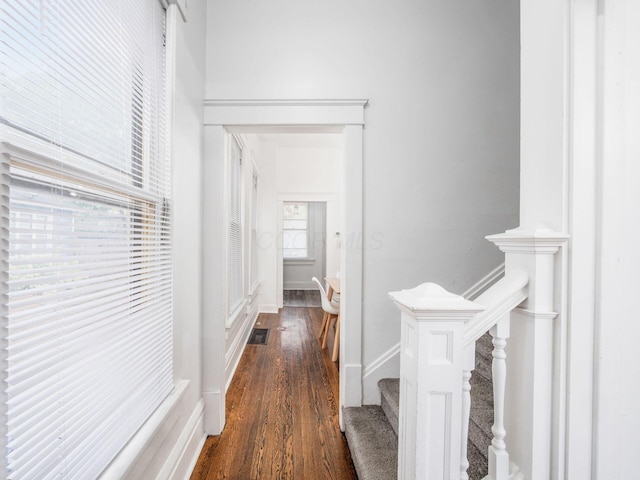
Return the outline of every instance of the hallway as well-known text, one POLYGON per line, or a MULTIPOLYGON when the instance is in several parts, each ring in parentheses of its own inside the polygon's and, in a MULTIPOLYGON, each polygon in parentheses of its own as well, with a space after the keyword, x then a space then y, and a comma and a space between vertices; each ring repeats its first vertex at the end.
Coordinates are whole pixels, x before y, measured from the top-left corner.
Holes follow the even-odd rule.
POLYGON ((293 307, 286 306, 277 314, 260 314, 256 328, 269 328, 267 345, 247 345, 226 396, 227 424, 221 436, 207 438, 191 480, 234 479, 293 479, 314 478, 347 480, 356 478, 346 441, 338 426, 338 367, 330 358, 331 347, 322 351, 317 336, 322 320, 321 308, 293 307))

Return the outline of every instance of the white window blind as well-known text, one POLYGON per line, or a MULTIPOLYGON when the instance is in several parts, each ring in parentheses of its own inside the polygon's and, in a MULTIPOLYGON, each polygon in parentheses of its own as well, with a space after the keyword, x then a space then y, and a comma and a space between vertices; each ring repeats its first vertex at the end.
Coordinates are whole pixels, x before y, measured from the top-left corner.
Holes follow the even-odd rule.
POLYGON ((257 199, 258 193, 258 174, 254 169, 252 176, 251 212, 251 285, 254 289, 258 281, 258 223, 258 216, 257 211, 258 203, 257 199))
POLYGON ((227 267, 228 289, 228 305, 229 309, 228 313, 230 317, 244 299, 242 267, 242 216, 241 212, 242 188, 241 149, 236 139, 232 136, 230 141, 229 172, 228 225, 228 256, 227 267))
POLYGON ((4 273, 8 298, 2 329, 6 370, 3 413, 5 429, 2 479, 96 479, 172 389, 172 315, 170 166, 166 150, 165 111, 164 10, 158 0, 103 0, 99 2, 42 0, 37 2, 0 1, 0 131, 6 142, 3 166, 9 173, 2 186, 9 191, 8 231, 8 272, 4 273))

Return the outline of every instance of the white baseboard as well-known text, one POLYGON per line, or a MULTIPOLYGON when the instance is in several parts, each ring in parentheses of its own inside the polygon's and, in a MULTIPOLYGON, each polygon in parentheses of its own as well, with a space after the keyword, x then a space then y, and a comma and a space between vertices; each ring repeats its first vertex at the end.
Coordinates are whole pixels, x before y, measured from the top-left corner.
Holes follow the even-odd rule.
POLYGON ((224 393, 219 391, 204 391, 202 398, 204 402, 204 430, 206 435, 219 435, 223 430, 225 423, 225 414, 224 410, 225 406, 224 397, 224 393))
POLYGON ((377 383, 381 378, 397 378, 400 374, 400 343, 397 343, 379 357, 373 362, 365 367, 363 371, 363 404, 380 404, 380 392, 377 383))
POLYGON ((344 427, 342 415, 343 407, 358 407, 362 405, 362 392, 361 388, 362 370, 362 365, 358 363, 359 364, 340 364, 340 389, 339 396, 340 400, 339 417, 339 424, 342 431, 344 431, 344 427))
POLYGON ((262 304, 260 305, 259 306, 259 312, 262 313, 273 313, 277 314, 279 311, 278 305, 274 304, 262 304))
POLYGON ((176 479, 180 478, 186 480, 190 477, 198 459, 206 438, 204 431, 204 403, 201 399, 196 405, 185 426, 175 446, 169 455, 165 464, 156 479, 176 479))
POLYGON ((284 281, 283 290, 305 290, 309 291, 318 289, 316 283, 309 281, 290 281, 285 283, 284 281))
POLYGON ((232 343, 225 356, 225 373, 226 377, 225 388, 225 393, 228 389, 231 381, 239 363, 245 348, 253 326, 254 325, 258 315, 258 310, 256 308, 246 316, 245 322, 237 333, 232 343))

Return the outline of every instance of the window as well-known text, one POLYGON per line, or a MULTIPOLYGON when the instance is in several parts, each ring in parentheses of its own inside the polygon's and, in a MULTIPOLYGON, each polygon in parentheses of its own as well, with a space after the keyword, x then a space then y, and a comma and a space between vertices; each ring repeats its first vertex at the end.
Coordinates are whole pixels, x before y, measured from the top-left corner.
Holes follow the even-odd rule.
POLYGON ((3 208, 2 229, 8 232, 8 250, 3 253, 9 269, 2 272, 7 299, 2 324, 4 379, 2 478, 97 478, 173 388, 170 162, 166 150, 165 112, 164 9, 158 0, 75 2, 44 0, 37 2, 0 2, 0 136, 4 139, 2 161, 3 208))
POLYGON ((252 291, 254 290, 258 282, 258 217, 257 213, 258 199, 257 201, 258 193, 258 173, 253 169, 252 178, 251 211, 251 283, 252 291))
POLYGON ((308 257, 308 243, 309 245, 308 232, 309 221, 308 212, 308 203, 299 203, 285 202, 283 212, 283 259, 296 259, 308 257))
POLYGON ((228 258, 227 262, 228 280, 228 312, 229 318, 238 309, 244 298, 242 268, 243 270, 242 227, 242 168, 241 149, 236 139, 232 135, 230 144, 229 169, 228 227, 228 258))

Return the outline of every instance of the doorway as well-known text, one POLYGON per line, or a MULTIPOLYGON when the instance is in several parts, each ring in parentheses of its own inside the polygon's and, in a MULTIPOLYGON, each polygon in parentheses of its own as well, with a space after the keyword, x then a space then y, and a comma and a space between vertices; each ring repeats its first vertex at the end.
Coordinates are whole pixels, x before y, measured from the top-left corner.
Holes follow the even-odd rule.
POLYGON ((283 290, 287 291, 302 290, 315 290, 316 286, 310 278, 315 277, 321 279, 326 276, 326 202, 300 202, 284 202, 282 210, 282 228, 283 290))
POLYGON ((342 173, 345 183, 343 213, 341 217, 341 256, 340 267, 342 283, 340 345, 340 406, 359 406, 362 401, 362 244, 362 199, 363 153, 362 143, 366 100, 206 100, 204 109, 205 157, 203 168, 204 193, 203 197, 203 241, 205 246, 203 256, 204 271, 203 287, 207 292, 202 310, 203 366, 202 384, 206 434, 218 435, 222 430, 225 422, 225 322, 221 313, 224 309, 224 276, 219 273, 225 271, 224 257, 219 249, 206 247, 224 244, 224 181, 226 177, 224 157, 229 132, 253 133, 258 129, 269 130, 273 133, 285 133, 292 128, 309 133, 342 133, 344 157, 342 173))

